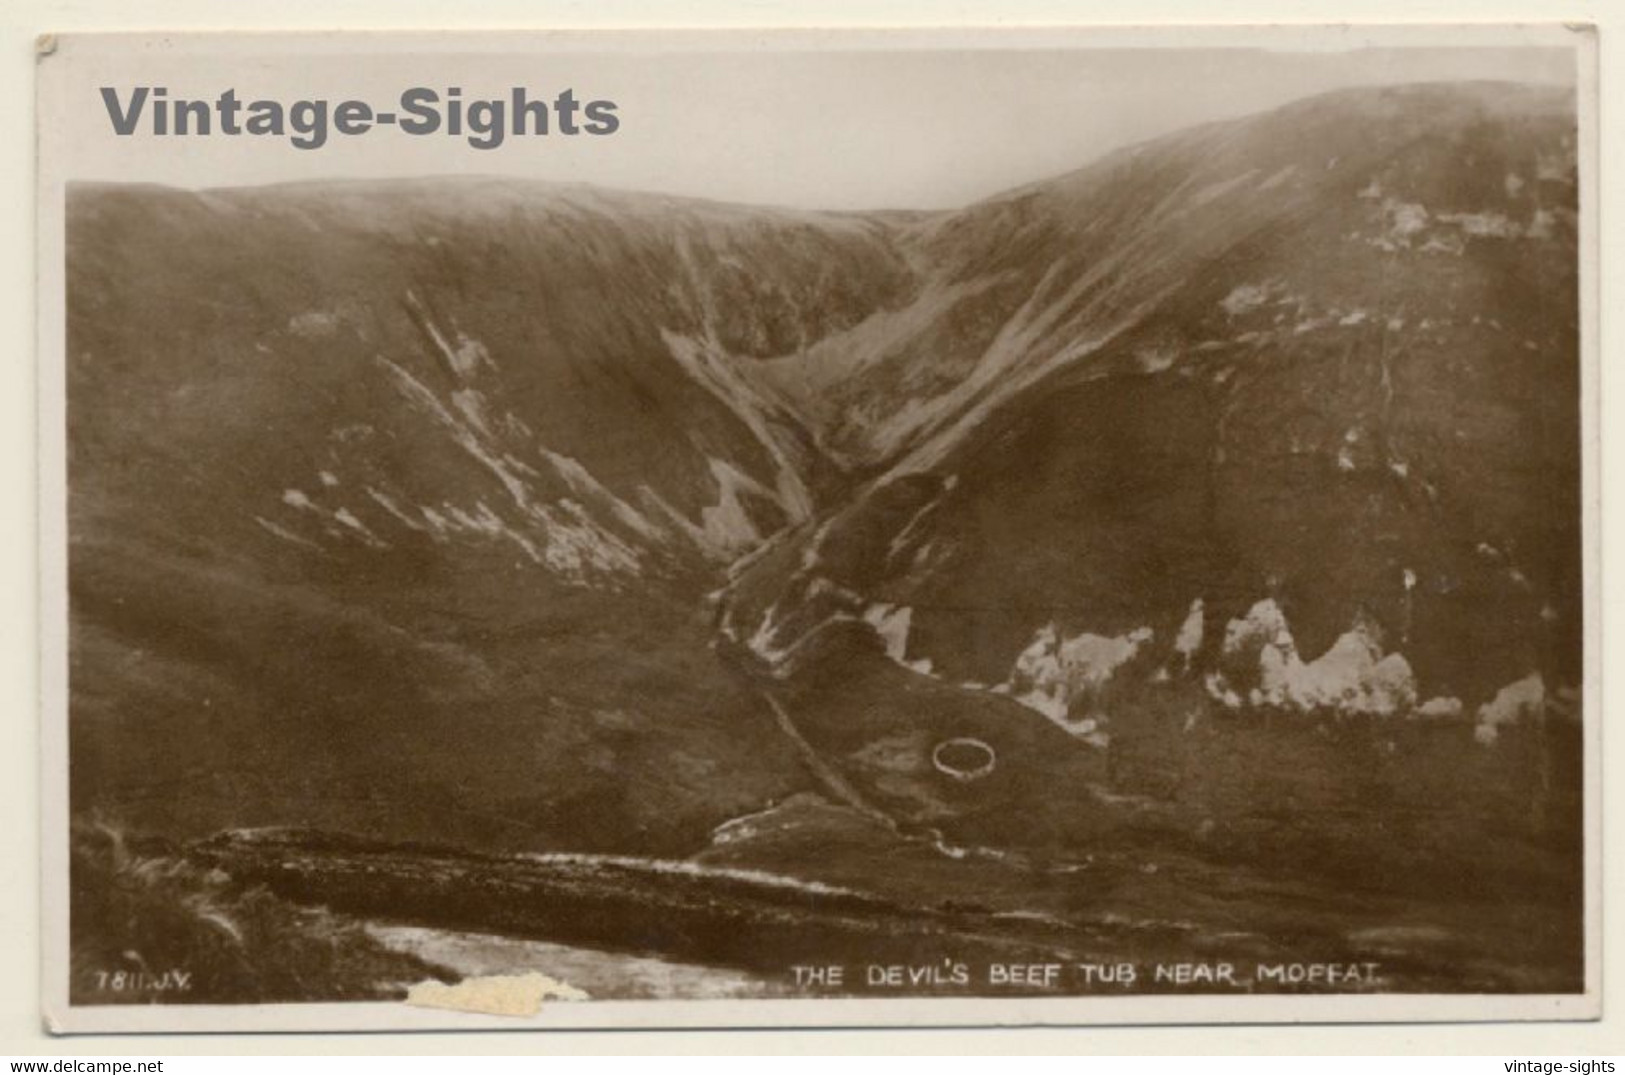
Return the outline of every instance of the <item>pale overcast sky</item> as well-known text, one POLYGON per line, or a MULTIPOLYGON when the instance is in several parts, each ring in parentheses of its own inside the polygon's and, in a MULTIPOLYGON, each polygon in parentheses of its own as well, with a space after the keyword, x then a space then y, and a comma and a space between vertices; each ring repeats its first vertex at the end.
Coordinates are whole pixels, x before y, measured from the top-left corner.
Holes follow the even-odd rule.
MULTIPOLYGON (((1318 92, 1355 85, 1466 79, 1504 79, 1573 84, 1574 52, 1565 47, 1350 48, 1321 38, 1292 40, 1295 50, 1244 48, 991 48, 963 41, 929 51, 870 46, 858 51, 808 51, 804 42, 789 51, 742 35, 740 51, 649 49, 647 45, 604 52, 510 50, 447 55, 444 40, 429 35, 359 54, 353 46, 264 48, 236 42, 231 50, 186 43, 184 56, 154 41, 141 48, 67 47, 45 92, 61 94, 62 171, 67 178, 157 182, 194 188, 309 179, 475 173, 582 182, 746 202, 835 209, 948 207, 1081 166, 1114 148, 1195 123, 1264 110, 1318 92), (242 98, 361 98, 384 110, 409 86, 462 87, 465 99, 506 96, 515 85, 546 99, 568 87, 581 99, 606 98, 617 102, 621 129, 609 137, 509 137, 499 150, 477 150, 458 138, 381 129, 360 137, 332 137, 322 150, 300 150, 277 138, 114 136, 98 88, 164 85, 173 97, 213 98, 228 87, 242 98)), ((1414 39, 1452 40, 1451 32, 1436 30, 1414 39)))

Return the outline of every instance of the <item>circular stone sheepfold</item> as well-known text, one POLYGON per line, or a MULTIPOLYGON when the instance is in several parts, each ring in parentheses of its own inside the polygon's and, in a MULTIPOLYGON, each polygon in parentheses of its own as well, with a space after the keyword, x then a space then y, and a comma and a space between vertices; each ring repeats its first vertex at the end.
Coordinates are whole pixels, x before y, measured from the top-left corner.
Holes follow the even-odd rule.
POLYGON ((947 740, 937 745, 932 754, 932 761, 935 768, 956 780, 969 781, 984 777, 993 771, 997 762, 996 751, 984 741, 975 738, 961 737, 947 740))

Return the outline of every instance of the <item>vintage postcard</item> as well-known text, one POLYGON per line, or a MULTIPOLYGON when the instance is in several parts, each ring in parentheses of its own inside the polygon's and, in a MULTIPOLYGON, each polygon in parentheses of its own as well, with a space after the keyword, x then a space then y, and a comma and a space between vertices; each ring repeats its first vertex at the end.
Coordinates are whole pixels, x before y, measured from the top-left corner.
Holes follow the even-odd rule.
POLYGON ((1580 1019, 1599 1014, 1594 39, 1584 26, 70 36, 39 44, 45 1018, 55 1031, 892 1025, 1580 1019))

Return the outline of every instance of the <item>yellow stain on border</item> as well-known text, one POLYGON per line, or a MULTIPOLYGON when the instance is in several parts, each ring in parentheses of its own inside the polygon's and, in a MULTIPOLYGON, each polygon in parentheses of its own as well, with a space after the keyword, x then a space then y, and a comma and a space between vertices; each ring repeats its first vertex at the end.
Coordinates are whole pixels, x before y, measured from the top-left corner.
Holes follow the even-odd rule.
POLYGON ((590 999, 586 992, 541 973, 532 972, 519 975, 495 975, 469 978, 454 984, 428 980, 412 985, 405 1000, 406 1004, 419 1007, 488 1015, 522 1017, 536 1015, 545 1000, 580 1001, 590 999))

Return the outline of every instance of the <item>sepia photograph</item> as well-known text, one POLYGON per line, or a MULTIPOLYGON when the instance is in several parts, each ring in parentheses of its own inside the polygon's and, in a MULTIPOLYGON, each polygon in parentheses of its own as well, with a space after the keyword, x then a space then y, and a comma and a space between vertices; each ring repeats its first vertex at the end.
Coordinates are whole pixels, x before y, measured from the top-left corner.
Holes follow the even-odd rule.
POLYGON ((938 33, 63 36, 40 61, 45 751, 45 1016, 53 1030, 959 1024, 1595 1017, 1598 1000, 1593 449, 1592 36, 1557 26, 938 33))

